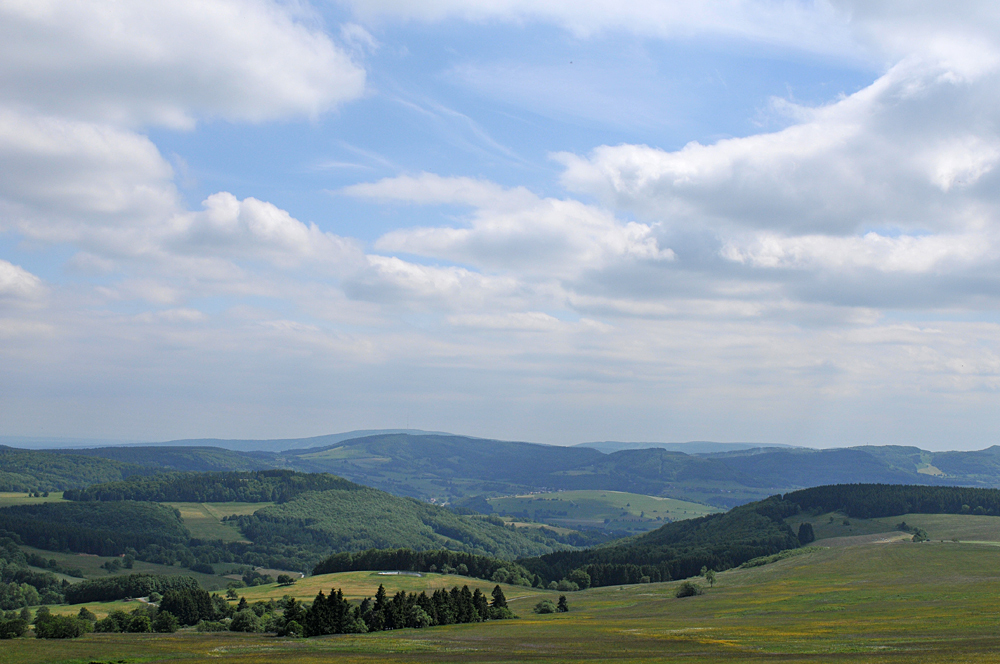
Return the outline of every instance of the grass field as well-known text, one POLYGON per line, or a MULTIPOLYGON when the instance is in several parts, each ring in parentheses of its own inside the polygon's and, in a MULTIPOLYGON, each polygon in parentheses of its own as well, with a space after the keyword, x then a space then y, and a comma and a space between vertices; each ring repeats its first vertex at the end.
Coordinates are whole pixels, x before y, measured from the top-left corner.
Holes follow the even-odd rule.
POLYGON ((827 513, 818 516, 806 515, 798 515, 787 520, 796 532, 799 524, 805 521, 812 523, 819 545, 823 539, 883 533, 895 531, 897 524, 905 521, 909 526, 923 528, 931 540, 956 540, 968 542, 1000 542, 1000 518, 988 516, 929 514, 914 514, 865 520, 848 518, 840 513, 827 513), (849 523, 845 524, 845 518, 849 523))
MULTIPOLYGON (((237 589, 241 596, 245 596, 248 602, 263 601, 270 599, 279 599, 285 595, 311 602, 320 590, 327 594, 333 588, 341 588, 349 600, 360 600, 366 597, 373 597, 379 585, 383 585, 390 594, 403 590, 409 592, 432 591, 436 589, 468 585, 471 591, 478 588, 488 595, 496 583, 463 576, 426 573, 419 577, 406 575, 386 575, 376 572, 364 571, 319 575, 301 579, 291 586, 269 585, 237 589)), ((524 597, 549 596, 548 592, 520 586, 503 586, 505 594, 509 597, 524 597)))
POLYGON ((238 502, 216 503, 201 503, 170 502, 162 503, 178 510, 185 525, 191 533, 192 537, 211 540, 220 539, 224 541, 246 541, 243 536, 236 527, 222 521, 224 517, 235 515, 249 515, 260 509, 273 505, 273 503, 242 503, 238 502))
MULTIPOLYGON (((535 590, 509 602, 521 620, 293 641, 256 635, 203 635, 186 632, 165 636, 91 635, 65 643, 23 638, 2 643, 0 664, 181 661, 190 663, 239 661, 244 663, 367 662, 716 662, 729 661, 776 662, 996 662, 1000 648, 1000 610, 995 599, 1000 592, 1000 554, 995 547, 932 542, 924 543, 903 542, 830 548, 756 568, 720 573, 716 587, 698 598, 674 598, 675 583, 603 588, 569 594, 570 613, 536 616, 529 611, 539 596, 557 595, 535 590)), ((360 576, 352 584, 371 583, 360 576)), ((510 589, 508 596, 516 597, 519 589, 510 589)))
MULTIPOLYGON (((20 548, 27 553, 36 553, 46 559, 55 559, 60 566, 67 569, 80 569, 86 579, 109 577, 108 572, 100 566, 113 559, 111 558, 71 553, 54 552, 21 545, 20 548)), ((232 581, 221 576, 198 573, 182 567, 135 561, 132 569, 122 569, 114 573, 114 575, 137 573, 159 574, 169 576, 190 576, 196 578, 203 587, 210 590, 224 588, 232 581)), ((80 582, 80 578, 59 576, 71 582, 80 582)))
POLYGON ((647 531, 662 526, 666 522, 698 517, 721 510, 707 505, 674 499, 622 492, 594 490, 578 490, 524 495, 489 499, 489 504, 500 514, 526 516, 534 520, 569 527, 607 528, 617 530, 647 531))
POLYGON ((36 504, 46 502, 56 502, 62 500, 63 492, 50 492, 47 497, 29 497, 26 492, 0 492, 0 507, 23 504, 36 504))

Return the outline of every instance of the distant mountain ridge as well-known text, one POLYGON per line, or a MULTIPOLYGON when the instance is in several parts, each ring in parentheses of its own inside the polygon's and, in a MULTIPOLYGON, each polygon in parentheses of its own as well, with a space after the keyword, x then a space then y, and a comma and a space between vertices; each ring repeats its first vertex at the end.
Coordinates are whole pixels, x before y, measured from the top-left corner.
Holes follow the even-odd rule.
POLYGON ((706 454, 768 448, 792 448, 797 447, 789 445, 746 442, 724 443, 708 441, 692 441, 679 443, 602 441, 602 442, 577 443, 574 447, 586 447, 598 450, 605 453, 627 450, 658 448, 689 454, 706 454))
POLYGON ((182 471, 217 471, 287 469, 303 472, 327 472, 398 495, 483 510, 485 502, 475 497, 576 489, 611 490, 679 498, 727 508, 783 492, 827 484, 872 483, 1000 487, 1000 446, 972 452, 931 452, 907 446, 867 446, 818 450, 792 447, 738 447, 743 443, 700 443, 687 453, 660 446, 604 452, 587 445, 565 447, 422 432, 418 433, 384 433, 354 437, 346 434, 274 441, 226 441, 232 446, 259 446, 263 443, 286 448, 278 451, 246 451, 194 445, 195 441, 177 441, 172 445, 114 447, 52 451, 11 450, 0 456, 0 480, 6 478, 11 491, 31 487, 32 477, 39 477, 36 487, 47 490, 83 487, 87 476, 112 481, 133 474, 147 474, 155 469, 182 471), (83 467, 81 457, 91 459, 84 476, 72 470, 83 467))

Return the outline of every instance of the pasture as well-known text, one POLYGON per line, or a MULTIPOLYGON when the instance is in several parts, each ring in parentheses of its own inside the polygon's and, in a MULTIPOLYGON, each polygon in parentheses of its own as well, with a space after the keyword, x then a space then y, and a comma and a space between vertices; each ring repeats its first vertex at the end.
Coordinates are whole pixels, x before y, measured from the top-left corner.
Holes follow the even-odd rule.
POLYGON ((235 526, 223 521, 224 517, 235 515, 247 515, 252 514, 256 511, 273 505, 275 503, 247 503, 235 502, 213 503, 165 502, 161 504, 175 508, 180 512, 183 523, 191 533, 192 537, 207 540, 221 540, 227 542, 246 541, 244 537, 235 526))
POLYGON ((35 504, 47 502, 57 502, 62 500, 63 492, 50 492, 48 496, 38 497, 29 496, 26 492, 0 492, 0 507, 25 504, 35 504))
MULTIPOLYGON (((709 662, 732 661, 773 662, 995 662, 1000 648, 1000 610, 995 599, 1000 593, 1000 550, 993 546, 936 542, 901 542, 827 548, 760 567, 721 572, 715 587, 701 596, 679 599, 673 596, 678 582, 600 588, 568 594, 570 612, 537 616, 530 609, 539 597, 557 597, 555 592, 510 588, 506 592, 520 620, 296 640, 255 635, 178 633, 174 635, 90 635, 65 643, 24 638, 5 642, 0 650, 0 664, 21 664, 107 662, 288 662, 536 662, 709 662)), ((357 598, 392 578, 399 583, 452 584, 452 578, 372 577, 369 572, 315 578, 326 589, 338 583, 357 598)), ((279 595, 289 589, 263 587, 250 590, 279 595)))
POLYGON ((698 517, 721 511, 717 508, 703 504, 675 499, 624 492, 597 490, 576 490, 495 498, 487 499, 491 506, 500 514, 520 517, 567 527, 605 528, 643 532, 659 527, 668 522, 698 517))

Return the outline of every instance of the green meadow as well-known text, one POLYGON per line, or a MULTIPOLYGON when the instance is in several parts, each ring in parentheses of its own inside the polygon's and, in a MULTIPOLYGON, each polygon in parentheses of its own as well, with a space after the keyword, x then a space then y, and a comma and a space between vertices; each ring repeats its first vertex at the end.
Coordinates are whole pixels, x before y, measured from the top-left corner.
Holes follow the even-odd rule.
MULTIPOLYGON (((716 585, 700 596, 679 599, 674 596, 678 582, 598 588, 569 594, 570 613, 535 616, 530 609, 542 597, 556 598, 559 593, 507 587, 510 606, 521 616, 520 620, 296 640, 241 634, 198 634, 186 629, 174 635, 90 635, 68 642, 22 639, 4 642, 0 650, 0 664, 115 662, 329 662, 544 662, 614 661, 623 662, 995 662, 1000 651, 1000 552, 994 546, 945 542, 844 543, 759 567, 720 572, 716 585)), ((389 577, 360 572, 309 578, 289 588, 270 586, 242 590, 250 601, 289 594, 305 598, 318 588, 342 587, 353 599, 370 594, 380 581, 392 592, 477 582, 457 576, 389 577)), ((87 605, 102 616, 99 605, 87 605)), ((58 607, 61 613, 77 607, 58 607)))
POLYGON ((493 498, 487 500, 499 514, 525 517, 538 521, 569 527, 609 528, 619 530, 647 531, 661 526, 667 522, 693 518, 720 511, 715 507, 677 499, 614 491, 592 490, 576 490, 493 498))
POLYGON ((183 523, 191 533, 192 537, 208 540, 237 541, 245 541, 245 538, 234 525, 223 522, 223 518, 234 515, 247 515, 252 514, 256 511, 273 505, 275 503, 246 503, 236 502, 214 503, 166 502, 162 504, 175 508, 180 512, 183 523))
POLYGON ((0 507, 4 507, 12 505, 29 504, 36 504, 46 502, 57 502, 62 500, 63 492, 50 492, 48 496, 40 497, 34 497, 30 496, 25 492, 0 492, 0 507))

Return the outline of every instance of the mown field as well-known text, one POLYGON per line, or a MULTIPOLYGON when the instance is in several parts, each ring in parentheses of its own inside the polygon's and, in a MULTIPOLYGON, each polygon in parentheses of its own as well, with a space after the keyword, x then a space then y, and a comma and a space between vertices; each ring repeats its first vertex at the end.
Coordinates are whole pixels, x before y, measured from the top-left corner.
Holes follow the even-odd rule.
POLYGON ((0 492, 0 507, 4 507, 12 505, 29 504, 36 504, 46 502, 56 502, 62 500, 63 492, 50 492, 48 496, 42 497, 31 497, 25 492, 0 492))
POLYGON ((957 540, 961 542, 1000 542, 1000 518, 989 516, 933 514, 906 514, 901 516, 870 519, 850 519, 840 513, 834 512, 815 516, 801 514, 786 520, 797 531, 799 524, 805 521, 812 523, 817 540, 875 534, 896 531, 898 523, 905 522, 908 526, 921 528, 927 532, 929 538, 933 540, 957 540))
POLYGON ((191 533, 192 537, 208 540, 237 541, 246 541, 244 537, 235 526, 221 521, 224 517, 235 515, 247 515, 252 514, 256 511, 273 505, 275 503, 246 503, 236 502, 214 503, 166 502, 162 504, 178 509, 184 524, 191 533))
MULTIPOLYGON (((221 576, 198 573, 182 567, 135 561, 132 569, 121 568, 111 574, 100 566, 114 558, 72 553, 55 552, 22 545, 20 548, 27 553, 36 553, 47 560, 55 559, 60 566, 67 569, 79 569, 86 579, 101 578, 111 575, 118 575, 136 573, 158 574, 168 576, 190 576, 196 578, 203 587, 210 590, 225 588, 232 580, 221 576)), ((72 583, 81 581, 81 579, 63 575, 56 575, 72 583)))
POLYGON ((577 490, 494 498, 487 500, 499 514, 522 516, 538 521, 571 527, 609 528, 616 530, 631 530, 644 532, 661 526, 667 522, 693 518, 720 511, 708 505, 675 499, 623 492, 595 490, 577 490))
MULTIPOLYGON (((188 662, 360 662, 711 662, 730 661, 783 662, 995 662, 1000 654, 1000 552, 994 546, 935 542, 902 542, 828 548, 765 566, 720 573, 716 587, 695 598, 674 598, 677 582, 596 589, 569 594, 570 613, 539 616, 529 610, 539 597, 558 594, 509 588, 510 606, 521 616, 520 620, 291 641, 256 635, 180 633, 166 636, 90 635, 67 643, 25 639, 4 642, 0 650, 0 664, 181 661, 188 662)), ((365 592, 377 579, 357 573, 337 575, 342 586, 365 592)), ((443 578, 394 577, 402 583, 451 583, 443 578)), ((253 589, 263 594, 282 592, 274 587, 253 589)))

